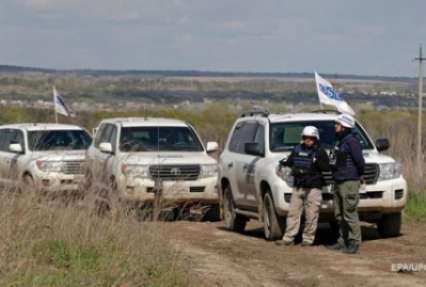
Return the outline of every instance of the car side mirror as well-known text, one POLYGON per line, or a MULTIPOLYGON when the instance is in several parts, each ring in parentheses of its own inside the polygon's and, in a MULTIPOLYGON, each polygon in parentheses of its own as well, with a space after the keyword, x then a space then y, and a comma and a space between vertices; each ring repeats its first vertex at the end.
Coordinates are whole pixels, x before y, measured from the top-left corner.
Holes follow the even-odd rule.
POLYGON ((264 155, 264 151, 260 145, 259 143, 252 142, 250 143, 245 143, 244 149, 246 154, 263 157, 264 155))
POLYGON ((390 144, 389 140, 385 138, 380 138, 382 139, 377 139, 375 145, 376 143, 376 147, 379 152, 385 151, 389 149, 390 145, 390 144))
POLYGON ((113 153, 113 148, 111 143, 106 142, 102 142, 101 144, 100 142, 99 148, 101 152, 111 154, 113 153))
POLYGON ((210 153, 218 151, 219 147, 218 143, 216 142, 207 142, 206 149, 207 153, 210 153))
POLYGON ((21 154, 23 153, 23 149, 22 145, 18 143, 13 143, 15 144, 10 144, 9 147, 9 151, 13 152, 14 153, 21 154))

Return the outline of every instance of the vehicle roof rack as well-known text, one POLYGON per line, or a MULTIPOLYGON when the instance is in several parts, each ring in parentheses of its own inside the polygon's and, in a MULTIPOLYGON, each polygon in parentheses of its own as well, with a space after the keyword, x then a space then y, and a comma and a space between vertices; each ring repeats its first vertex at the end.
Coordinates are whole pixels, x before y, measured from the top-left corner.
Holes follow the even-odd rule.
POLYGON ((255 109, 255 110, 244 112, 242 115, 241 113, 241 117, 246 117, 259 115, 263 117, 267 117, 271 114, 270 113, 268 110, 264 109, 255 109))
POLYGON ((313 113, 325 113, 336 114, 340 114, 342 113, 338 111, 333 109, 320 109, 311 111, 313 113))

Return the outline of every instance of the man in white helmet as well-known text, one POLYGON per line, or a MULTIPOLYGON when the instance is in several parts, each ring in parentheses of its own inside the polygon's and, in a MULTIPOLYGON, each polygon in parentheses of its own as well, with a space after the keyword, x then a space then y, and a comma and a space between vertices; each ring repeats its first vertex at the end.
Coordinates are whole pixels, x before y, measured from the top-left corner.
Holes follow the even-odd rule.
POLYGON ((334 188, 334 195, 335 215, 336 219, 339 224, 339 238, 337 243, 329 248, 349 254, 354 254, 358 252, 361 242, 361 231, 357 209, 359 201, 359 190, 364 170, 365 163, 362 151, 362 146, 354 131, 355 125, 355 121, 353 117, 346 114, 342 114, 336 120, 336 135, 338 140, 334 152, 334 156, 333 175, 335 183, 334 188))
POLYGON ((301 144, 297 145, 286 160, 281 161, 281 165, 292 169, 292 174, 294 178, 294 188, 292 194, 289 211, 287 217, 286 231, 282 241, 276 244, 295 245, 294 240, 299 232, 300 227, 301 217, 304 210, 305 216, 305 225, 304 225, 302 246, 309 246, 313 244, 317 228, 320 206, 322 199, 322 194, 321 190, 325 183, 321 172, 330 170, 328 156, 324 149, 320 148, 319 143, 319 132, 317 128, 313 126, 306 126, 303 130, 301 144))

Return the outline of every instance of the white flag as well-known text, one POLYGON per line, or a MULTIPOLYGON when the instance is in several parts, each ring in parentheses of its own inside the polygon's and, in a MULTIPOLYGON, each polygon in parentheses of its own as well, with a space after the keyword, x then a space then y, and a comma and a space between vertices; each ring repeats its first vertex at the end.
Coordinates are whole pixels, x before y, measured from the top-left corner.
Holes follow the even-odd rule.
POLYGON ((318 73, 315 72, 315 76, 317 91, 320 103, 327 105, 335 106, 338 111, 342 113, 346 113, 352 115, 356 114, 354 111, 349 105, 333 87, 330 82, 321 77, 318 73))
POLYGON ((58 92, 54 86, 53 89, 53 99, 55 112, 61 114, 65 116, 72 116, 71 110, 68 108, 63 99, 58 92))

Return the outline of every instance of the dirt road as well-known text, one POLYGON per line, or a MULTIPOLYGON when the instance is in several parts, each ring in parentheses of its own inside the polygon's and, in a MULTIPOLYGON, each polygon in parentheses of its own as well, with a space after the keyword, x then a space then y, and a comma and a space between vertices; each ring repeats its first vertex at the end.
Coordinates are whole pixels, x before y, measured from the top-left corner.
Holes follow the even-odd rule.
POLYGON ((292 286, 396 286, 426 286, 426 271, 416 272, 391 272, 391 265, 399 263, 415 263, 426 264, 426 225, 407 224, 403 226, 403 233, 400 237, 389 239, 379 239, 375 229, 367 226, 363 228, 364 243, 360 255, 345 255, 325 249, 324 244, 331 243, 330 229, 325 226, 319 229, 316 246, 310 247, 302 247, 298 245, 290 247, 282 247, 263 240, 263 231, 258 224, 250 224, 244 234, 239 234, 226 231, 221 227, 223 223, 206 223, 176 222, 166 224, 167 236, 177 249, 188 261, 194 271, 203 281, 203 286, 292 286))

